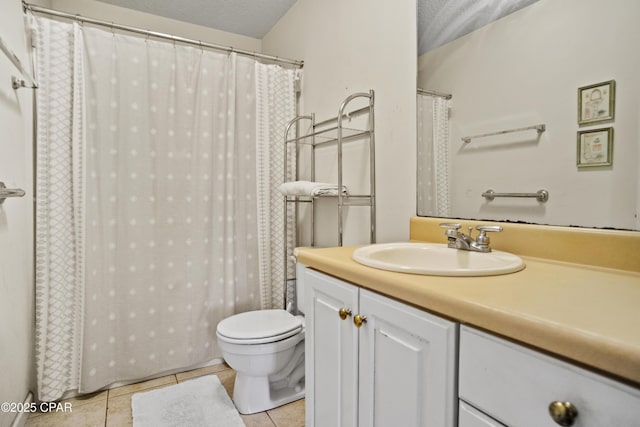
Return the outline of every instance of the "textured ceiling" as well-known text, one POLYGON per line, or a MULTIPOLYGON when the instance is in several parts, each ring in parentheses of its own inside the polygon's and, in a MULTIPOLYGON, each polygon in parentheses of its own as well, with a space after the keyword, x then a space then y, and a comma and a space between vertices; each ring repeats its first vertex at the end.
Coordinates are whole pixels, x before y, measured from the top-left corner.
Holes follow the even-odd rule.
POLYGON ((260 39, 267 33, 297 0, 159 0, 99 0, 103 2, 199 25, 205 26, 224 31, 260 39))
MULTIPOLYGON (((278 21, 297 0, 120 0, 98 0, 103 2, 220 30, 261 39, 278 21)), ((538 0, 417 0, 418 36, 418 51, 419 55, 460 37, 533 3, 538 0)))
POLYGON ((418 55, 440 46, 478 29, 492 22, 531 4, 539 0, 417 0, 418 38, 418 55))

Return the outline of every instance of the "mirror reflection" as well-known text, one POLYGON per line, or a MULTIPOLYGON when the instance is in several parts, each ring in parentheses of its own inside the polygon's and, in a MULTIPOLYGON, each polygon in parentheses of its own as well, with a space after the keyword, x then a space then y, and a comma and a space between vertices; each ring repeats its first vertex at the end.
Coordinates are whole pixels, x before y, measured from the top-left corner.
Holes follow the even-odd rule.
POLYGON ((635 53, 634 41, 640 39, 640 30, 635 22, 640 15, 640 3, 621 0, 602 2, 596 0, 472 2, 481 12, 462 15, 440 0, 419 0, 418 17, 428 15, 443 28, 440 40, 425 35, 434 24, 426 21, 418 22, 419 33, 418 86, 428 93, 418 93, 418 215, 539 223, 544 224, 640 230, 639 140, 640 112, 637 100, 640 93, 640 58, 635 53), (580 118, 594 86, 607 91, 615 108, 595 120, 580 118), (513 197, 486 197, 488 190, 513 197), (548 199, 537 198, 539 190, 548 191, 548 199), (424 8, 431 8, 431 14, 424 14, 424 8), (431 45, 422 40, 435 40, 431 45))

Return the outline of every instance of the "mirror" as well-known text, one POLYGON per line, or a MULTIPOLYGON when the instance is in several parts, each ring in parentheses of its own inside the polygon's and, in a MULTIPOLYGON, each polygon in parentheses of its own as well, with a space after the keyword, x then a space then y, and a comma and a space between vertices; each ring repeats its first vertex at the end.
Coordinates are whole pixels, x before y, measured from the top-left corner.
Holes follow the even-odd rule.
POLYGON ((419 0, 418 17, 431 7, 430 19, 438 24, 419 22, 417 28, 441 28, 440 37, 431 45, 423 41, 425 31, 420 31, 418 44, 426 51, 418 56, 418 87, 452 95, 451 99, 428 95, 418 96, 418 215, 535 223, 556 225, 640 230, 640 175, 639 171, 640 87, 640 58, 636 53, 635 40, 640 40, 640 29, 635 22, 640 13, 640 1, 553 0, 505 1, 470 1, 479 11, 455 10, 443 0, 419 0), (579 114, 585 115, 592 85, 602 84, 614 105, 595 120, 579 120, 579 114), (488 190, 506 194, 535 196, 540 189, 548 191, 548 201, 531 197, 482 197, 488 190), (581 87, 582 101, 577 99, 581 87))

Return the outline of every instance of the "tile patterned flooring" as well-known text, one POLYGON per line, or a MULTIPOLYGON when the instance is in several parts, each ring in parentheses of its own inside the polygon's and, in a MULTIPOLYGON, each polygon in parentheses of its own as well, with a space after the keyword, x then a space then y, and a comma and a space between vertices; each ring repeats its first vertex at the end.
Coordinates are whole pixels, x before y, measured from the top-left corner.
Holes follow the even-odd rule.
MULTIPOLYGON (((88 395, 64 400, 60 403, 70 402, 72 406, 72 412, 33 413, 27 420, 26 427, 127 427, 132 425, 131 396, 137 392, 160 388, 179 383, 195 377, 213 374, 217 375, 229 395, 231 396, 235 379, 235 371, 225 364, 220 364, 167 376, 88 395)), ((246 427, 304 427, 304 399, 291 403, 265 412, 249 415, 241 415, 246 427)))

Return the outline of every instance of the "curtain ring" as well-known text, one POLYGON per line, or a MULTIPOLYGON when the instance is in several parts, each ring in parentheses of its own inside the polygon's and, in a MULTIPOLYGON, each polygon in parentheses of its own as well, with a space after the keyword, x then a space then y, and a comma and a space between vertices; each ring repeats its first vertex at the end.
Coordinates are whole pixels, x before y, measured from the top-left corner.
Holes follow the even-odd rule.
POLYGON ((199 44, 201 52, 201 54, 204 54, 203 42, 200 40, 199 39, 199 44))
POLYGON ((112 36, 115 37, 115 33, 114 26, 115 25, 113 21, 112 20, 110 28, 112 33, 112 36))
POLYGON ((150 36, 150 32, 151 31, 147 30, 146 31, 145 43, 148 42, 150 36))

